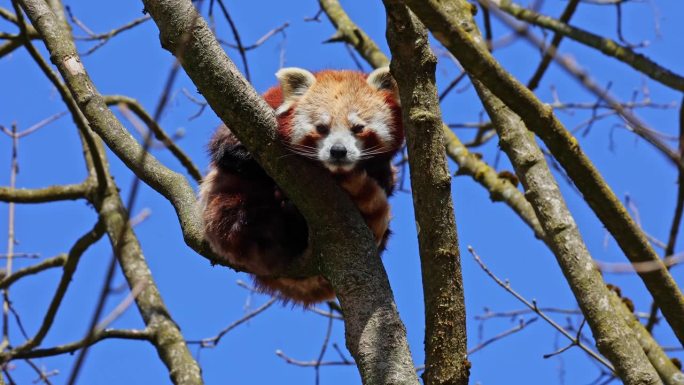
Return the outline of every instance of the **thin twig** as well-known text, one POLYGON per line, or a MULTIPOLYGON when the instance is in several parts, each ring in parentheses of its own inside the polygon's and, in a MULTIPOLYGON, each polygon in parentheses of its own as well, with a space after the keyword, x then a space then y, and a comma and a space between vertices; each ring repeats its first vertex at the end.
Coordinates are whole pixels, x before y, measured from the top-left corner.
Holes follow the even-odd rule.
POLYGON ((20 279, 30 275, 36 274, 45 270, 52 268, 63 266, 67 259, 67 254, 61 254, 55 257, 50 258, 36 264, 16 271, 15 273, 7 275, 0 280, 0 290, 8 287, 20 279))
POLYGON ((450 82, 439 95, 438 99, 440 102, 459 84, 462 80, 466 78, 466 72, 462 70, 459 75, 450 82))
POLYGON ((535 317, 526 321, 526 320, 521 319, 518 325, 486 340, 480 343, 474 347, 468 350, 468 354, 470 355, 484 348, 490 344, 522 330, 538 319, 539 318, 535 317))
POLYGON ((198 340, 189 340, 185 343, 192 344, 196 344, 203 348, 211 348, 216 347, 225 335, 236 327, 248 321, 266 310, 277 301, 277 297, 271 297, 267 302, 232 323, 223 329, 215 336, 198 340))
MULTIPOLYGON (((541 80, 549 66, 553 57, 552 52, 558 48, 564 36, 563 34, 556 32, 553 37, 550 45, 550 49, 545 50, 543 57, 533 75, 528 82, 528 88, 531 90, 535 90, 538 86, 541 80)), ((568 23, 572 16, 575 12, 579 4, 580 0, 570 0, 566 6, 559 20, 564 23, 568 23)))
POLYGON ((56 375, 59 374, 59 370, 53 370, 45 373, 45 369, 36 365, 32 360, 26 358, 25 362, 37 373, 39 377, 32 382, 35 384, 42 382, 47 385, 52 385, 52 383, 48 378, 56 375))
POLYGON ((242 60, 243 66, 245 73, 245 77, 249 83, 251 82, 250 73, 246 54, 246 50, 241 40, 239 32, 231 16, 222 0, 216 0, 218 3, 224 16, 228 23, 231 30, 237 46, 238 51, 242 60))
POLYGON ((684 253, 679 253, 664 257, 662 261, 651 261, 628 263, 617 263, 594 260, 595 263, 598 269, 604 273, 646 273, 659 270, 663 263, 669 268, 684 262, 684 253))
POLYGON ((57 356, 63 354, 70 354, 82 348, 88 344, 92 345, 106 339, 150 340, 152 334, 147 330, 129 330, 105 329, 96 333, 93 338, 89 341, 85 339, 70 343, 53 347, 23 351, 17 351, 12 355, 12 359, 36 358, 57 356))
MULTIPOLYGON (((23 344, 9 352, 5 355, 11 357, 15 356, 17 352, 22 352, 30 350, 39 345, 40 345, 53 323, 55 317, 73 277, 79 261, 84 252, 103 235, 104 231, 99 222, 90 231, 77 240, 69 252, 66 260, 63 266, 63 273, 54 296, 50 304, 39 329, 34 336, 23 344)), ((0 354, 1 357, 5 354, 0 354)))
MULTIPOLYGON (((96 332, 96 328, 105 306, 114 276, 118 256, 125 244, 123 237, 127 233, 123 231, 115 242, 115 249, 110 258, 105 278, 102 285, 96 307, 91 317, 88 331, 85 338, 86 344, 83 349, 79 351, 78 355, 70 374, 67 383, 69 385, 74 385, 77 379, 88 352, 90 345, 89 341, 93 338, 96 332)), ((169 73, 166 83, 159 100, 153 119, 155 121, 159 121, 161 116, 167 105, 173 84, 174 84, 180 67, 176 59, 169 73)), ((133 212, 141 181, 137 175, 133 180, 127 201, 125 206, 126 214, 133 212)), ((144 139, 143 148, 138 161, 139 164, 144 164, 149 155, 149 148, 152 143, 152 135, 147 134, 144 139)), ((182 57, 182 52, 178 54, 182 57)))
MULTIPOLYGON (((322 362, 323 357, 327 349, 330 338, 332 331, 334 317, 328 317, 328 323, 324 340, 321 347, 321 350, 318 357, 317 362, 322 362)), ((314 367, 315 369, 315 384, 320 385, 320 365, 318 365, 314 367)), ((332 311, 332 308, 329 310, 332 311)))
MULTIPOLYGON (((669 232, 668 241, 664 250, 664 256, 672 255, 674 252, 683 214, 684 214, 684 171, 680 169, 678 172, 678 184, 676 204, 669 232)), ((679 116, 679 152, 684 162, 684 97, 680 103, 679 116)), ((651 332, 657 321, 657 315, 658 307, 654 302, 651 306, 651 314, 645 328, 651 332)))
MULTIPOLYGON (((15 244, 15 203, 10 201, 8 209, 8 225, 7 246, 5 274, 10 276, 12 273, 14 248, 15 244)), ((18 172, 18 142, 19 138, 17 134, 17 126, 15 122, 11 127, 12 149, 11 153, 10 174, 10 193, 16 188, 16 180, 18 172)), ((2 340, 0 343, 1 350, 10 345, 9 334, 9 309, 10 305, 9 290, 6 286, 2 291, 3 299, 3 312, 2 317, 3 321, 2 332, 2 340)))
MULTIPOLYGON (((246 46, 242 48, 245 52, 258 48, 276 34, 281 33, 284 35, 284 30, 290 26, 289 22, 286 22, 281 25, 277 27, 272 29, 258 39, 253 44, 246 46)), ((222 45, 235 49, 241 49, 238 45, 223 41, 220 41, 222 45)))
POLYGON ((97 324, 96 329, 99 330, 103 330, 109 326, 113 322, 123 314, 133 303, 136 298, 143 289, 147 286, 146 283, 141 281, 136 284, 124 299, 101 321, 97 324))
MULTIPOLYGON (((483 321, 495 318, 517 318, 517 317, 536 312, 532 309, 522 309, 498 312, 493 312, 489 309, 485 309, 485 313, 474 317, 476 320, 483 321)), ((569 315, 582 315, 581 309, 565 309, 550 307, 539 307, 538 310, 548 313, 553 313, 569 315)), ((649 314, 645 312, 639 312, 635 313, 636 317, 644 319, 648 318, 649 314)))
POLYGON ((568 339, 594 359, 602 364, 612 372, 614 371, 612 364, 600 355, 574 337, 570 333, 539 309, 535 301, 530 302, 514 290, 512 288, 508 282, 504 282, 491 272, 471 246, 468 246, 468 250, 485 273, 497 283, 501 287, 512 295, 522 303, 537 314, 555 329, 568 339))

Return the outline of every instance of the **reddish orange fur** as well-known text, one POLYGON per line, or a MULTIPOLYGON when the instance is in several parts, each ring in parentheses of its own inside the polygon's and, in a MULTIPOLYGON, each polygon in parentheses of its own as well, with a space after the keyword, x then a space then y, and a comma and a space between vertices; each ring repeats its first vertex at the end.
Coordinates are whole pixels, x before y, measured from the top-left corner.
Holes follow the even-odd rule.
MULTIPOLYGON (((377 90, 367 86, 365 74, 353 71, 336 71, 328 70, 315 73, 316 83, 311 92, 317 94, 307 103, 320 104, 322 109, 331 103, 352 103, 363 113, 371 113, 382 104, 391 111, 391 143, 383 143, 374 131, 366 130, 356 137, 364 143, 364 148, 388 148, 385 153, 360 162, 356 169, 348 172, 341 172, 335 175, 340 184, 349 194, 376 238, 380 252, 384 249, 389 233, 390 208, 387 199, 393 192, 394 180, 394 171, 390 163, 393 156, 403 143, 403 129, 401 123, 401 111, 394 94, 387 90, 377 90)), ((300 279, 271 277, 274 267, 282 268, 290 260, 274 261, 256 254, 259 247, 239 248, 245 241, 240 233, 224 233, 234 219, 224 217, 227 210, 246 210, 246 201, 250 198, 249 187, 235 186, 233 173, 222 170, 213 161, 210 186, 202 185, 202 198, 207 204, 204 213, 207 234, 217 252, 255 274, 254 279, 258 288, 283 299, 307 306, 317 302, 334 298, 334 292, 329 282, 322 275, 300 279), (222 179, 222 184, 216 181, 222 179)), ((300 101, 295 101, 292 107, 277 116, 279 136, 286 142, 290 142, 294 115, 300 106, 300 101)), ((283 104, 283 93, 280 86, 275 86, 266 91, 262 97, 274 110, 283 104)), ((324 136, 313 130, 299 140, 298 144, 314 147, 324 136)), ((347 120, 346 116, 336 116, 332 118, 347 120)), ((243 211, 236 211, 242 217, 246 216, 243 211)), ((218 138, 219 142, 226 139, 218 138)))

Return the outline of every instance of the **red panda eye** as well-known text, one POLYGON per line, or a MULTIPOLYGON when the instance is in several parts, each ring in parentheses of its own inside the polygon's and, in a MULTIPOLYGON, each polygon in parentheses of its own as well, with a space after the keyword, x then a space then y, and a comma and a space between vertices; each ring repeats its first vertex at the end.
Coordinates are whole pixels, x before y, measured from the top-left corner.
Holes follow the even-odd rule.
POLYGON ((355 134, 359 134, 360 133, 364 130, 364 126, 362 125, 355 125, 351 127, 351 131, 355 134))
POLYGON ((329 128, 327 125, 319 124, 315 126, 318 133, 323 135, 328 133, 329 132, 329 128))

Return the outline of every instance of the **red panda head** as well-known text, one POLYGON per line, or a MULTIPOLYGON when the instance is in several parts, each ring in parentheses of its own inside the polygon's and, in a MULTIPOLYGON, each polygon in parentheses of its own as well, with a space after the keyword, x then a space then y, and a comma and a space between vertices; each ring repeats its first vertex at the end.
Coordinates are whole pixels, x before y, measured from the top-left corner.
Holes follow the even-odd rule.
POLYGON ((292 151, 320 162, 333 173, 352 171, 363 160, 394 155, 403 143, 403 132, 397 86, 387 67, 374 70, 369 76, 353 71, 323 71, 315 74, 299 68, 286 68, 275 73, 280 83, 280 88, 264 95, 276 110, 281 136, 292 151))

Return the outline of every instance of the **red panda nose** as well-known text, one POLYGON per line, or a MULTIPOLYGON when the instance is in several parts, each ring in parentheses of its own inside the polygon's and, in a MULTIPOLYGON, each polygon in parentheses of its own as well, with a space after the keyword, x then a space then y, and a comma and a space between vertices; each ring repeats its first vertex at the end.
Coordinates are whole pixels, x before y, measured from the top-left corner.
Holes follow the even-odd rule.
POLYGON ((341 144, 338 143, 333 145, 330 150, 330 156, 335 160, 340 160, 345 158, 347 154, 347 150, 345 146, 341 144))

